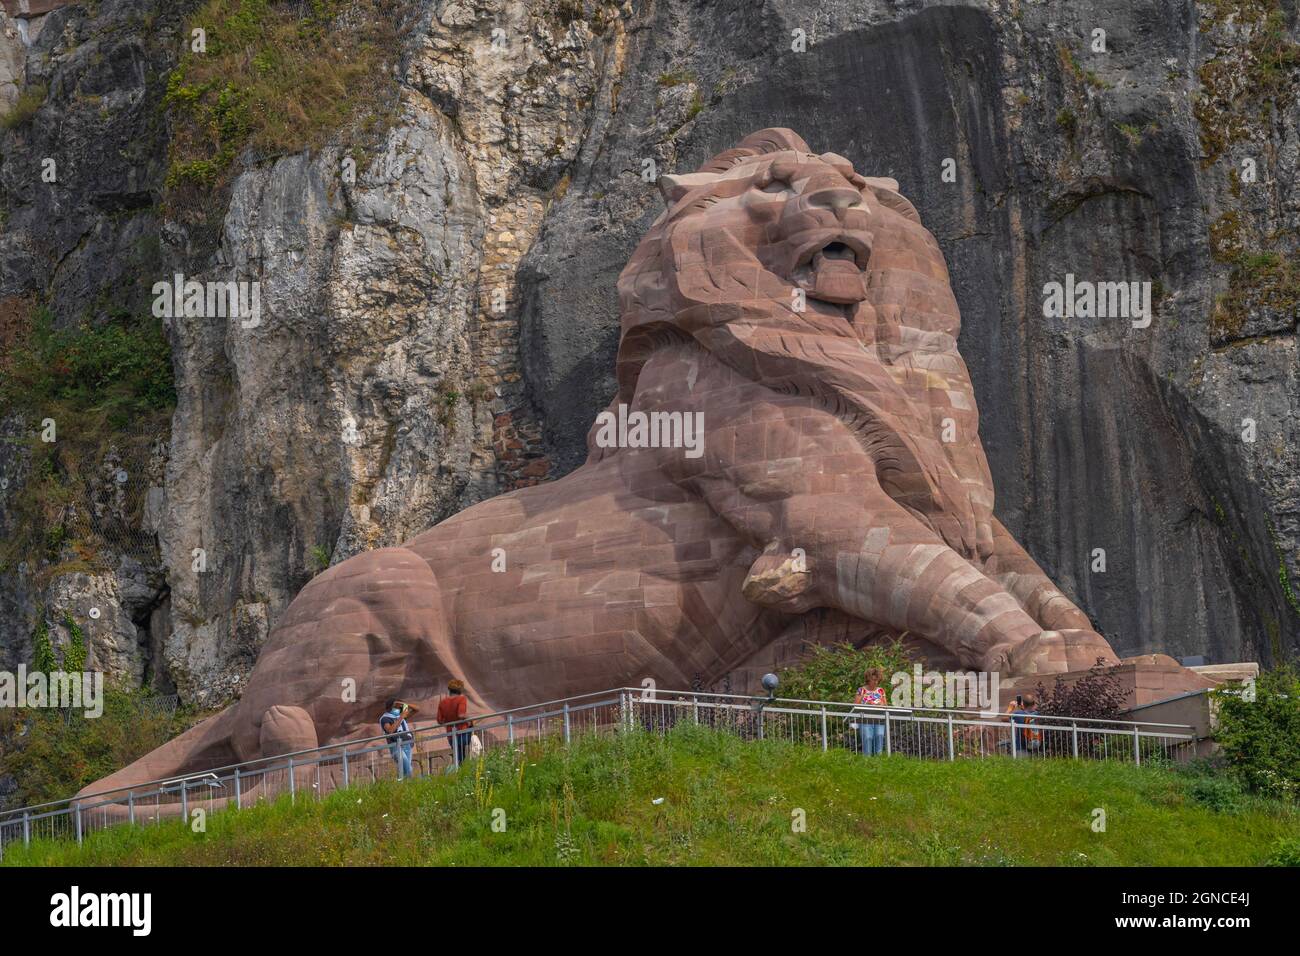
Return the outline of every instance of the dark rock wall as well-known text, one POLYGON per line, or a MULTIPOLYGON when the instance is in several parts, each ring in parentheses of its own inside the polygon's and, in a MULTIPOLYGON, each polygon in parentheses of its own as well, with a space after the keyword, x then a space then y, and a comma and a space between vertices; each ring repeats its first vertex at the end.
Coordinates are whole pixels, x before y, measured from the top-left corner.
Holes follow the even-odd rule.
MULTIPOLYGON (((269 319, 254 332, 185 323, 170 330, 179 394, 165 476, 151 493, 160 551, 154 568, 109 559, 115 574, 53 583, 40 594, 10 568, 0 572, 0 666, 25 658, 36 605, 81 596, 107 606, 121 642, 135 626, 144 656, 130 665, 208 703, 232 695, 320 548, 335 559, 395 540, 503 487, 560 477, 584 459, 587 427, 613 396, 618 320, 614 280, 663 202, 647 172, 685 172, 759 127, 786 125, 870 175, 895 176, 945 251, 964 322, 960 347, 974 379, 1001 518, 1124 654, 1152 651, 1271 662, 1300 649, 1300 494, 1300 381, 1294 285, 1250 270, 1270 255, 1299 261, 1300 69, 1260 74, 1259 36, 1281 23, 1281 45, 1297 42, 1295 0, 1139 0, 915 2, 895 0, 584 0, 582 17, 568 0, 412 0, 397 125, 369 146, 355 187, 337 183, 338 152, 243 160, 219 230, 201 242, 167 217, 162 199, 169 129, 158 105, 194 5, 125 0, 0 21, 0 99, 17 95, 11 64, 48 92, 32 122, 0 133, 0 314, 32 296, 47 299, 61 324, 149 306, 151 283, 171 272, 261 279, 269 319), (1122 318, 1044 318, 1042 287, 1069 274, 1093 281, 1152 281, 1157 314, 1145 330, 1122 318), (58 185, 34 188, 42 156, 59 159, 58 185), (191 573, 190 553, 199 542, 211 551, 209 577, 191 573), (505 29, 509 49, 494 55, 494 28, 505 29), (1094 29, 1106 30, 1106 53, 1091 50, 1094 29), (1243 182, 1244 160, 1256 162, 1258 181, 1243 182), (1245 418, 1255 420, 1255 442, 1242 440, 1245 418)), ((25 478, 21 449, 0 445, 0 530, 9 527, 8 501, 25 478)))

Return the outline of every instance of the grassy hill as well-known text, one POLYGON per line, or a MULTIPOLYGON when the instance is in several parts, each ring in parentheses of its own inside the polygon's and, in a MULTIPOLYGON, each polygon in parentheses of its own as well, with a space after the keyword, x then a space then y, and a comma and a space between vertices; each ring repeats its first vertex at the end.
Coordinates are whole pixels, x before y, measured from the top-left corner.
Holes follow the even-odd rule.
POLYGON ((44 843, 6 848, 5 864, 161 865, 632 865, 703 864, 736 865, 1236 865, 1300 863, 1300 815, 1294 807, 1244 796, 1218 779, 1150 766, 997 759, 948 763, 820 751, 777 742, 747 742, 694 727, 680 727, 665 739, 642 735, 580 741, 567 751, 547 743, 514 753, 496 752, 455 776, 387 783, 334 793, 321 802, 287 802, 209 816, 206 833, 194 833, 178 821, 150 828, 121 827, 89 837, 85 845, 44 843), (1095 807, 1106 810, 1106 832, 1092 830, 1095 807), (795 832, 801 811, 807 829, 795 832))

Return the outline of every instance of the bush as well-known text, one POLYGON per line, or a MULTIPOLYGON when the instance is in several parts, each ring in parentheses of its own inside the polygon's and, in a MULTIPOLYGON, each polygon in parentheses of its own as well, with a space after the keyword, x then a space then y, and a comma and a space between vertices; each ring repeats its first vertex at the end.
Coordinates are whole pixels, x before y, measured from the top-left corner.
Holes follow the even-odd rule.
POLYGON ((129 690, 107 684, 104 689, 104 711, 98 718, 87 719, 81 711, 33 708, 0 710, 0 776, 13 776, 17 786, 11 802, 20 806, 66 798, 93 782, 121 768, 168 741, 198 721, 200 715, 179 712, 169 713, 159 706, 149 690, 129 690))
POLYGON ((1253 700, 1240 691, 1228 690, 1216 691, 1214 695, 1218 708, 1218 725, 1215 735, 1230 770, 1248 789, 1261 794, 1291 800, 1300 799, 1300 675, 1292 665, 1285 665, 1261 674, 1255 683, 1253 700))
POLYGON ((1087 674, 1070 684, 1058 676, 1051 691, 1047 691, 1041 682, 1037 685, 1038 711, 1045 716, 1084 718, 1095 720, 1116 720, 1127 710, 1127 692, 1119 678, 1103 658, 1098 658, 1087 674))
POLYGON ((0 411, 37 410, 47 413, 60 403, 70 412, 102 411, 108 413, 113 427, 125 426, 140 412, 169 408, 176 402, 170 349, 159 319, 120 313, 101 325, 83 324, 71 329, 56 329, 49 309, 37 309, 29 326, 0 361, 0 411))
POLYGON ((44 103, 47 95, 47 88, 42 85, 33 85, 25 88, 20 94, 10 109, 0 117, 0 127, 10 130, 15 129, 29 122, 44 103))
POLYGON ((1272 852, 1265 865, 1273 866, 1300 867, 1300 837, 1281 837, 1276 840, 1272 848, 1272 852))
POLYGON ((1241 811, 1247 804, 1247 796, 1243 787, 1235 777, 1206 775, 1192 777, 1186 787, 1187 796, 1195 803, 1217 812, 1233 813, 1241 811))
POLYGON ((852 644, 815 645, 806 659, 779 672, 780 684, 777 694, 786 698, 851 702, 862 683, 865 671, 872 666, 880 667, 884 673, 884 685, 888 688, 891 675, 899 671, 910 671, 914 662, 899 639, 892 643, 856 648, 852 644))

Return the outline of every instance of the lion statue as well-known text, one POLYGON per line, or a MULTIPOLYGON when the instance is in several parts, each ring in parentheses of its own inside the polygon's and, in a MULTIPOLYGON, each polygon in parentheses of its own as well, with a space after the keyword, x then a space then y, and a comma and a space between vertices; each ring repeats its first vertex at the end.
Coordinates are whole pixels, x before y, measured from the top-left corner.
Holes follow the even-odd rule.
POLYGON ((480 502, 399 546, 364 552, 323 572, 304 587, 275 627, 239 701, 83 794, 376 734, 385 699, 429 700, 454 676, 466 683, 472 711, 489 711, 652 680, 664 688, 706 687, 822 635, 857 642, 906 635, 933 660, 1011 677, 1084 669, 1115 653, 995 518, 992 478, 981 446, 973 387, 957 346, 960 318, 941 251, 894 180, 861 176, 839 154, 816 154, 790 129, 766 129, 715 157, 694 174, 659 177, 666 205, 618 279, 622 333, 617 356, 618 394, 588 436, 589 460, 567 477, 480 502), (649 441, 634 418, 664 426, 649 441))

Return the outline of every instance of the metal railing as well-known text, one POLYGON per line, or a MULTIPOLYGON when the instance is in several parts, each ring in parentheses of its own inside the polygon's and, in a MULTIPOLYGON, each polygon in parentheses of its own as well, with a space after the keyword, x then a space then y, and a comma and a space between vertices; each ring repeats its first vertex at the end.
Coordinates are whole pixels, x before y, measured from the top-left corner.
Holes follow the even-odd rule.
POLYGON ((662 732, 682 722, 698 723, 750 739, 779 739, 831 749, 843 749, 866 754, 896 754, 948 760, 999 755, 1020 758, 1056 757, 1133 762, 1168 762, 1192 757, 1198 738, 1190 725, 1034 715, 1022 723, 1010 714, 957 709, 881 707, 817 701, 692 692, 661 692, 649 698, 634 691, 630 706, 633 727, 662 732))
MULTIPOLYGON (((856 706, 844 703, 710 693, 617 688, 468 718, 483 750, 514 746, 521 741, 554 738, 567 745, 575 736, 637 731, 661 734, 687 722, 750 739, 779 739, 822 748, 951 760, 992 756, 1118 760, 1137 764, 1177 760, 1191 755, 1198 741, 1192 727, 1183 725, 1034 716, 1031 723, 1016 723, 1009 714, 988 715, 974 710, 856 706)), ((1 812, 0 859, 7 845, 39 839, 84 839, 88 834, 118 824, 141 825, 229 808, 240 809, 289 795, 290 799, 318 799, 335 790, 397 777, 396 749, 384 734, 1 812)), ((426 775, 458 769, 462 757, 446 727, 416 725, 411 727, 412 774, 426 775)))

